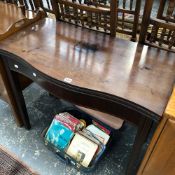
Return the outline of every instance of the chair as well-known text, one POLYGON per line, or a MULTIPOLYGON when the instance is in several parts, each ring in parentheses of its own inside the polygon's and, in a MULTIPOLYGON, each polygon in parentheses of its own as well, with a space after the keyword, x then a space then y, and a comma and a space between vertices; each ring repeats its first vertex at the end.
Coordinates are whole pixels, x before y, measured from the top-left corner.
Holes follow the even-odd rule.
POLYGON ((31 11, 36 11, 39 7, 43 9, 44 11, 49 13, 53 13, 53 11, 50 0, 2 0, 8 3, 16 4, 17 5, 26 10, 31 11))
POLYGON ((53 14, 54 13, 53 10, 52 5, 50 0, 38 0, 40 3, 40 7, 46 12, 53 14))
POLYGON ((23 15, 26 16, 30 14, 26 13, 28 14, 25 13, 30 11, 32 12, 36 12, 41 5, 40 0, 0 0, 3 1, 6 3, 14 4, 18 7, 21 8, 23 15))
POLYGON ((173 0, 161 0, 160 3, 156 18, 150 17, 152 7, 153 3, 153 0, 148 1, 150 2, 147 1, 145 6, 144 13, 144 14, 139 42, 165 50, 175 52, 175 12, 174 14, 175 6, 175 1, 173 0))
MULTIPOLYGON (((113 36, 115 36, 115 29, 114 27, 116 23, 115 21, 116 17, 115 18, 115 13, 109 13, 112 9, 112 7, 114 11, 116 6, 116 3, 114 9, 112 5, 111 6, 106 2, 102 1, 98 1, 84 0, 85 1, 80 0, 76 1, 77 0, 51 0, 53 9, 56 16, 58 20, 60 20, 75 24, 84 27, 111 34, 113 36), (113 22, 109 21, 111 20, 113 16, 113 22)), ((115 0, 111 0, 111 5, 114 1, 115 0)))
POLYGON ((117 0, 117 18, 116 31, 123 34, 131 36, 131 40, 134 41, 138 40, 137 39, 136 36, 138 31, 138 27, 139 23, 141 23, 140 11, 141 5, 141 0, 117 0))
POLYGON ((130 0, 129 2, 125 0, 120 1, 118 0, 110 0, 112 1, 104 0, 51 0, 53 10, 55 14, 57 19, 78 25, 84 27, 107 33, 114 37, 116 36, 116 32, 123 33, 129 35, 131 35, 131 39, 135 41, 136 39, 137 28, 138 26, 140 8, 141 4, 141 0, 130 0))
POLYGON ((25 10, 36 12, 36 11, 40 6, 41 8, 40 1, 38 0, 15 0, 18 1, 18 2, 20 5, 25 7, 25 10))

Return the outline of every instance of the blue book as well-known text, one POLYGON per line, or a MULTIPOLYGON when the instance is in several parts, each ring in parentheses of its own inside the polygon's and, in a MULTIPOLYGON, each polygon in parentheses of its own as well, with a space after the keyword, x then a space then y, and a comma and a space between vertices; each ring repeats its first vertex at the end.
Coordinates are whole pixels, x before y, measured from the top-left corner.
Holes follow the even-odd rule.
POLYGON ((70 129, 66 127, 57 120, 55 119, 54 118, 45 136, 45 139, 52 144, 57 148, 61 150, 64 150, 69 144, 71 140, 74 135, 73 131, 70 130, 70 129))

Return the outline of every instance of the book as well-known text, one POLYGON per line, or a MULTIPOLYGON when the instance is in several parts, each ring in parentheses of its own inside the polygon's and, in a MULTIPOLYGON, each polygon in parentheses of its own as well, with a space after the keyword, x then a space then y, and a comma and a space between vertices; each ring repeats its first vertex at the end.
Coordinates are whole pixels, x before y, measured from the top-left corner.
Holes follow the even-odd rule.
POLYGON ((57 120, 65 126, 74 132, 75 132, 83 128, 83 123, 79 120, 67 112, 62 113, 58 114, 55 116, 56 121, 57 120))
POLYGON ((66 127, 61 123, 58 120, 54 119, 53 120, 45 136, 46 141, 47 141, 54 145, 57 149, 64 150, 69 144, 71 140, 74 135, 74 132, 68 128, 66 127))
POLYGON ((110 137, 110 136, 94 125, 92 124, 86 127, 86 129, 90 131, 90 132, 94 134, 95 137, 99 140, 105 145, 106 145, 110 137))
POLYGON ((98 144, 95 143, 89 139, 82 135, 78 133, 76 133, 69 146, 67 150, 66 149, 66 153, 78 162, 85 167, 88 167, 92 160, 94 156, 98 149, 98 144))
POLYGON ((110 135, 111 131, 106 128, 95 121, 93 120, 92 122, 95 126, 103 131, 107 134, 110 135))
POLYGON ((99 159, 97 158, 101 155, 102 151, 103 153, 106 147, 102 144, 104 143, 101 143, 94 135, 94 134, 89 131, 85 129, 82 130, 84 131, 78 131, 79 134, 84 136, 85 137, 89 139, 98 145, 98 148, 95 154, 93 159, 97 159, 95 158, 99 159))

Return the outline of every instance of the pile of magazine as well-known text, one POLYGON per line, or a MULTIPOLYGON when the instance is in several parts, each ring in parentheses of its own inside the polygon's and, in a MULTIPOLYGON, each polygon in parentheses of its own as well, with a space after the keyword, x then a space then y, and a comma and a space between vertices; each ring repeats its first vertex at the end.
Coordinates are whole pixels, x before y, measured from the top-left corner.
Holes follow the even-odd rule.
POLYGON ((110 130, 101 125, 97 122, 92 120, 92 123, 87 126, 87 122, 83 119, 77 119, 76 116, 73 116, 67 112, 65 112, 56 115, 53 120, 45 135, 45 141, 46 141, 54 146, 59 152, 63 152, 66 154, 65 155, 69 156, 84 167, 90 167, 93 162, 98 160, 104 151, 108 142, 110 138, 110 130))

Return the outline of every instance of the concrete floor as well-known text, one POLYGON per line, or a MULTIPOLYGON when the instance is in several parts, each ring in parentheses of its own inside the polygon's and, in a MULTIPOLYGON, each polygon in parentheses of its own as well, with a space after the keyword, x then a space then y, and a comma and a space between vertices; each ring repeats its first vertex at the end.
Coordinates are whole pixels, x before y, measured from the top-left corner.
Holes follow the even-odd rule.
POLYGON ((53 116, 60 111, 66 107, 71 107, 71 105, 63 101, 57 99, 51 96, 45 91, 35 84, 33 84, 24 91, 24 94, 28 111, 32 126, 32 129, 28 131, 23 128, 18 128, 15 123, 9 106, 8 104, 0 100, 0 144, 4 146, 19 157, 23 161, 28 165, 34 170, 36 170, 39 174, 44 175, 83 175, 87 174, 94 175, 124 175, 128 159, 129 154, 131 150, 136 131, 136 128, 126 123, 114 138, 113 144, 107 153, 99 163, 94 171, 90 173, 85 173, 79 172, 71 166, 64 163, 57 158, 56 158, 54 154, 46 148, 40 135, 43 129, 48 126, 51 121, 53 116))

